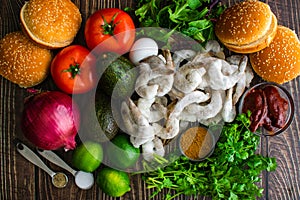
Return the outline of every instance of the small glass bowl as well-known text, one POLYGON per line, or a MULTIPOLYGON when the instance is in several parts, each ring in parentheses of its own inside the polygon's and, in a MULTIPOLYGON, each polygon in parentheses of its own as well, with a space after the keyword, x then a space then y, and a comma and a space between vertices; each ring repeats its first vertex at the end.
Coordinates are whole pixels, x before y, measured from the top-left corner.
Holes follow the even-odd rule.
POLYGON ((244 105, 244 100, 248 93, 254 89, 261 89, 267 86, 272 86, 276 88, 283 99, 284 98, 288 103, 288 109, 286 115, 286 119, 283 127, 282 128, 278 128, 274 127, 274 131, 271 131, 267 130, 262 126, 261 125, 255 133, 255 134, 259 135, 270 136, 274 136, 279 134, 285 131, 290 125, 293 120, 294 116, 294 102, 292 97, 288 91, 282 86, 276 83, 270 82, 263 82, 255 85, 248 89, 242 96, 240 100, 239 107, 239 113, 242 113, 243 103, 244 105))
MULTIPOLYGON (((191 145, 191 144, 187 147, 184 149, 182 146, 181 142, 183 137, 187 134, 190 134, 186 131, 182 133, 181 134, 179 138, 179 146, 181 154, 183 155, 192 161, 202 161, 211 156, 214 151, 215 147, 216 141, 215 135, 208 129, 204 127, 199 127, 195 126, 190 128, 202 128, 207 129, 207 133, 206 134, 210 136, 209 142, 210 144, 202 144, 202 145, 199 150, 198 148, 197 150, 199 154, 199 157, 197 158, 193 158, 188 155, 187 155, 186 151, 191 145), (205 145, 204 150, 200 150, 202 149, 204 145, 205 145)), ((196 137, 195 135, 194 138, 190 138, 192 139, 193 142, 196 137)), ((205 138, 203 142, 206 141, 205 138)), ((189 136, 191 137, 191 135, 189 136)))

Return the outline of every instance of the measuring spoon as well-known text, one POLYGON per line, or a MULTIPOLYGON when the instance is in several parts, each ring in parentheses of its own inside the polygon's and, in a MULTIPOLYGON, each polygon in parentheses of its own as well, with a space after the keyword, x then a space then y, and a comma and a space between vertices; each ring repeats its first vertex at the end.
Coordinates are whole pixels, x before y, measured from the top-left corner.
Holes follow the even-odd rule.
POLYGON ((60 172, 55 172, 53 171, 49 168, 46 165, 32 150, 22 143, 21 142, 17 142, 16 144, 17 150, 20 154, 32 163, 34 164, 45 171, 46 172, 52 177, 52 183, 55 187, 59 188, 63 188, 67 185, 68 179, 66 175, 64 173, 60 172))
POLYGON ((82 171, 77 171, 73 169, 61 159, 58 155, 51 151, 47 150, 37 149, 38 153, 51 162, 70 172, 75 178, 75 182, 78 187, 82 189, 89 189, 93 186, 94 182, 94 177, 92 173, 90 173, 82 171))

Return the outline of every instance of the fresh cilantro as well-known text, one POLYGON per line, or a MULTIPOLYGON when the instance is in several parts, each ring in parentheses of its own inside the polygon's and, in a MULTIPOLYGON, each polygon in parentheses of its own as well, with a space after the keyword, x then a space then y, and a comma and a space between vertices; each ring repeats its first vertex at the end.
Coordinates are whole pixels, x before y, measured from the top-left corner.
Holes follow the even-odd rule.
MULTIPOLYGON (((201 162, 192 162, 183 156, 174 161, 170 162, 166 167, 145 173, 143 179, 147 184, 148 188, 154 188, 155 190, 152 197, 159 193, 163 189, 173 190, 177 193, 168 193, 164 199, 173 199, 182 194, 190 196, 197 195, 209 196, 215 199, 229 199, 233 200, 240 199, 255 199, 262 196, 263 189, 258 187, 256 183, 260 181, 260 175, 263 170, 272 171, 276 169, 276 159, 260 155, 255 153, 257 149, 260 139, 258 136, 250 132, 248 128, 250 124, 249 114, 239 114, 236 118, 234 122, 225 124, 218 142, 215 148, 213 155, 201 162)), ((155 158, 160 164, 169 162, 166 159, 157 157, 155 158)))

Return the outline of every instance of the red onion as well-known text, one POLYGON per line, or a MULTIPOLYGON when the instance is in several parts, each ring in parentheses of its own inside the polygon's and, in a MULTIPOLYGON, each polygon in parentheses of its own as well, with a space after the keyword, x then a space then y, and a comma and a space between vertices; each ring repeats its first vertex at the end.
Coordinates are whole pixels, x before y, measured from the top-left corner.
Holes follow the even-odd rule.
POLYGON ((64 150, 74 149, 76 145, 75 137, 79 128, 80 120, 80 115, 78 106, 73 102, 71 97, 61 92, 55 91, 47 91, 49 92, 44 92, 34 95, 26 100, 22 118, 21 127, 24 134, 27 139, 39 148, 47 150, 54 150, 63 147, 66 149, 64 150))

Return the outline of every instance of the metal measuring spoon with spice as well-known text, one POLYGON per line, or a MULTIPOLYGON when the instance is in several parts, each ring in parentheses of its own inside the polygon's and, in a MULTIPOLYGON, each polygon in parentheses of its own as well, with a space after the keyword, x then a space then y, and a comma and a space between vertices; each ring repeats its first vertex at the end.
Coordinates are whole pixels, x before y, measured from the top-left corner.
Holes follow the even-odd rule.
POLYGON ((68 179, 66 175, 64 173, 60 172, 55 172, 50 169, 32 150, 21 142, 16 142, 17 151, 24 157, 29 161, 37 166, 42 169, 50 175, 52 179, 52 183, 55 187, 59 188, 63 188, 67 185, 68 181, 68 179))
POLYGON ((185 156, 194 161, 200 161, 206 158, 212 154, 214 148, 215 142, 215 138, 214 136, 207 128, 199 126, 195 126, 197 127, 192 127, 188 129, 183 133, 182 134, 180 138, 179 143, 181 151, 185 156))
POLYGON ((45 158, 51 162, 70 172, 75 178, 75 184, 80 188, 85 190, 89 189, 93 186, 94 182, 94 177, 92 173, 81 171, 77 171, 71 168, 68 164, 52 151, 48 150, 37 149, 37 152, 45 158))

